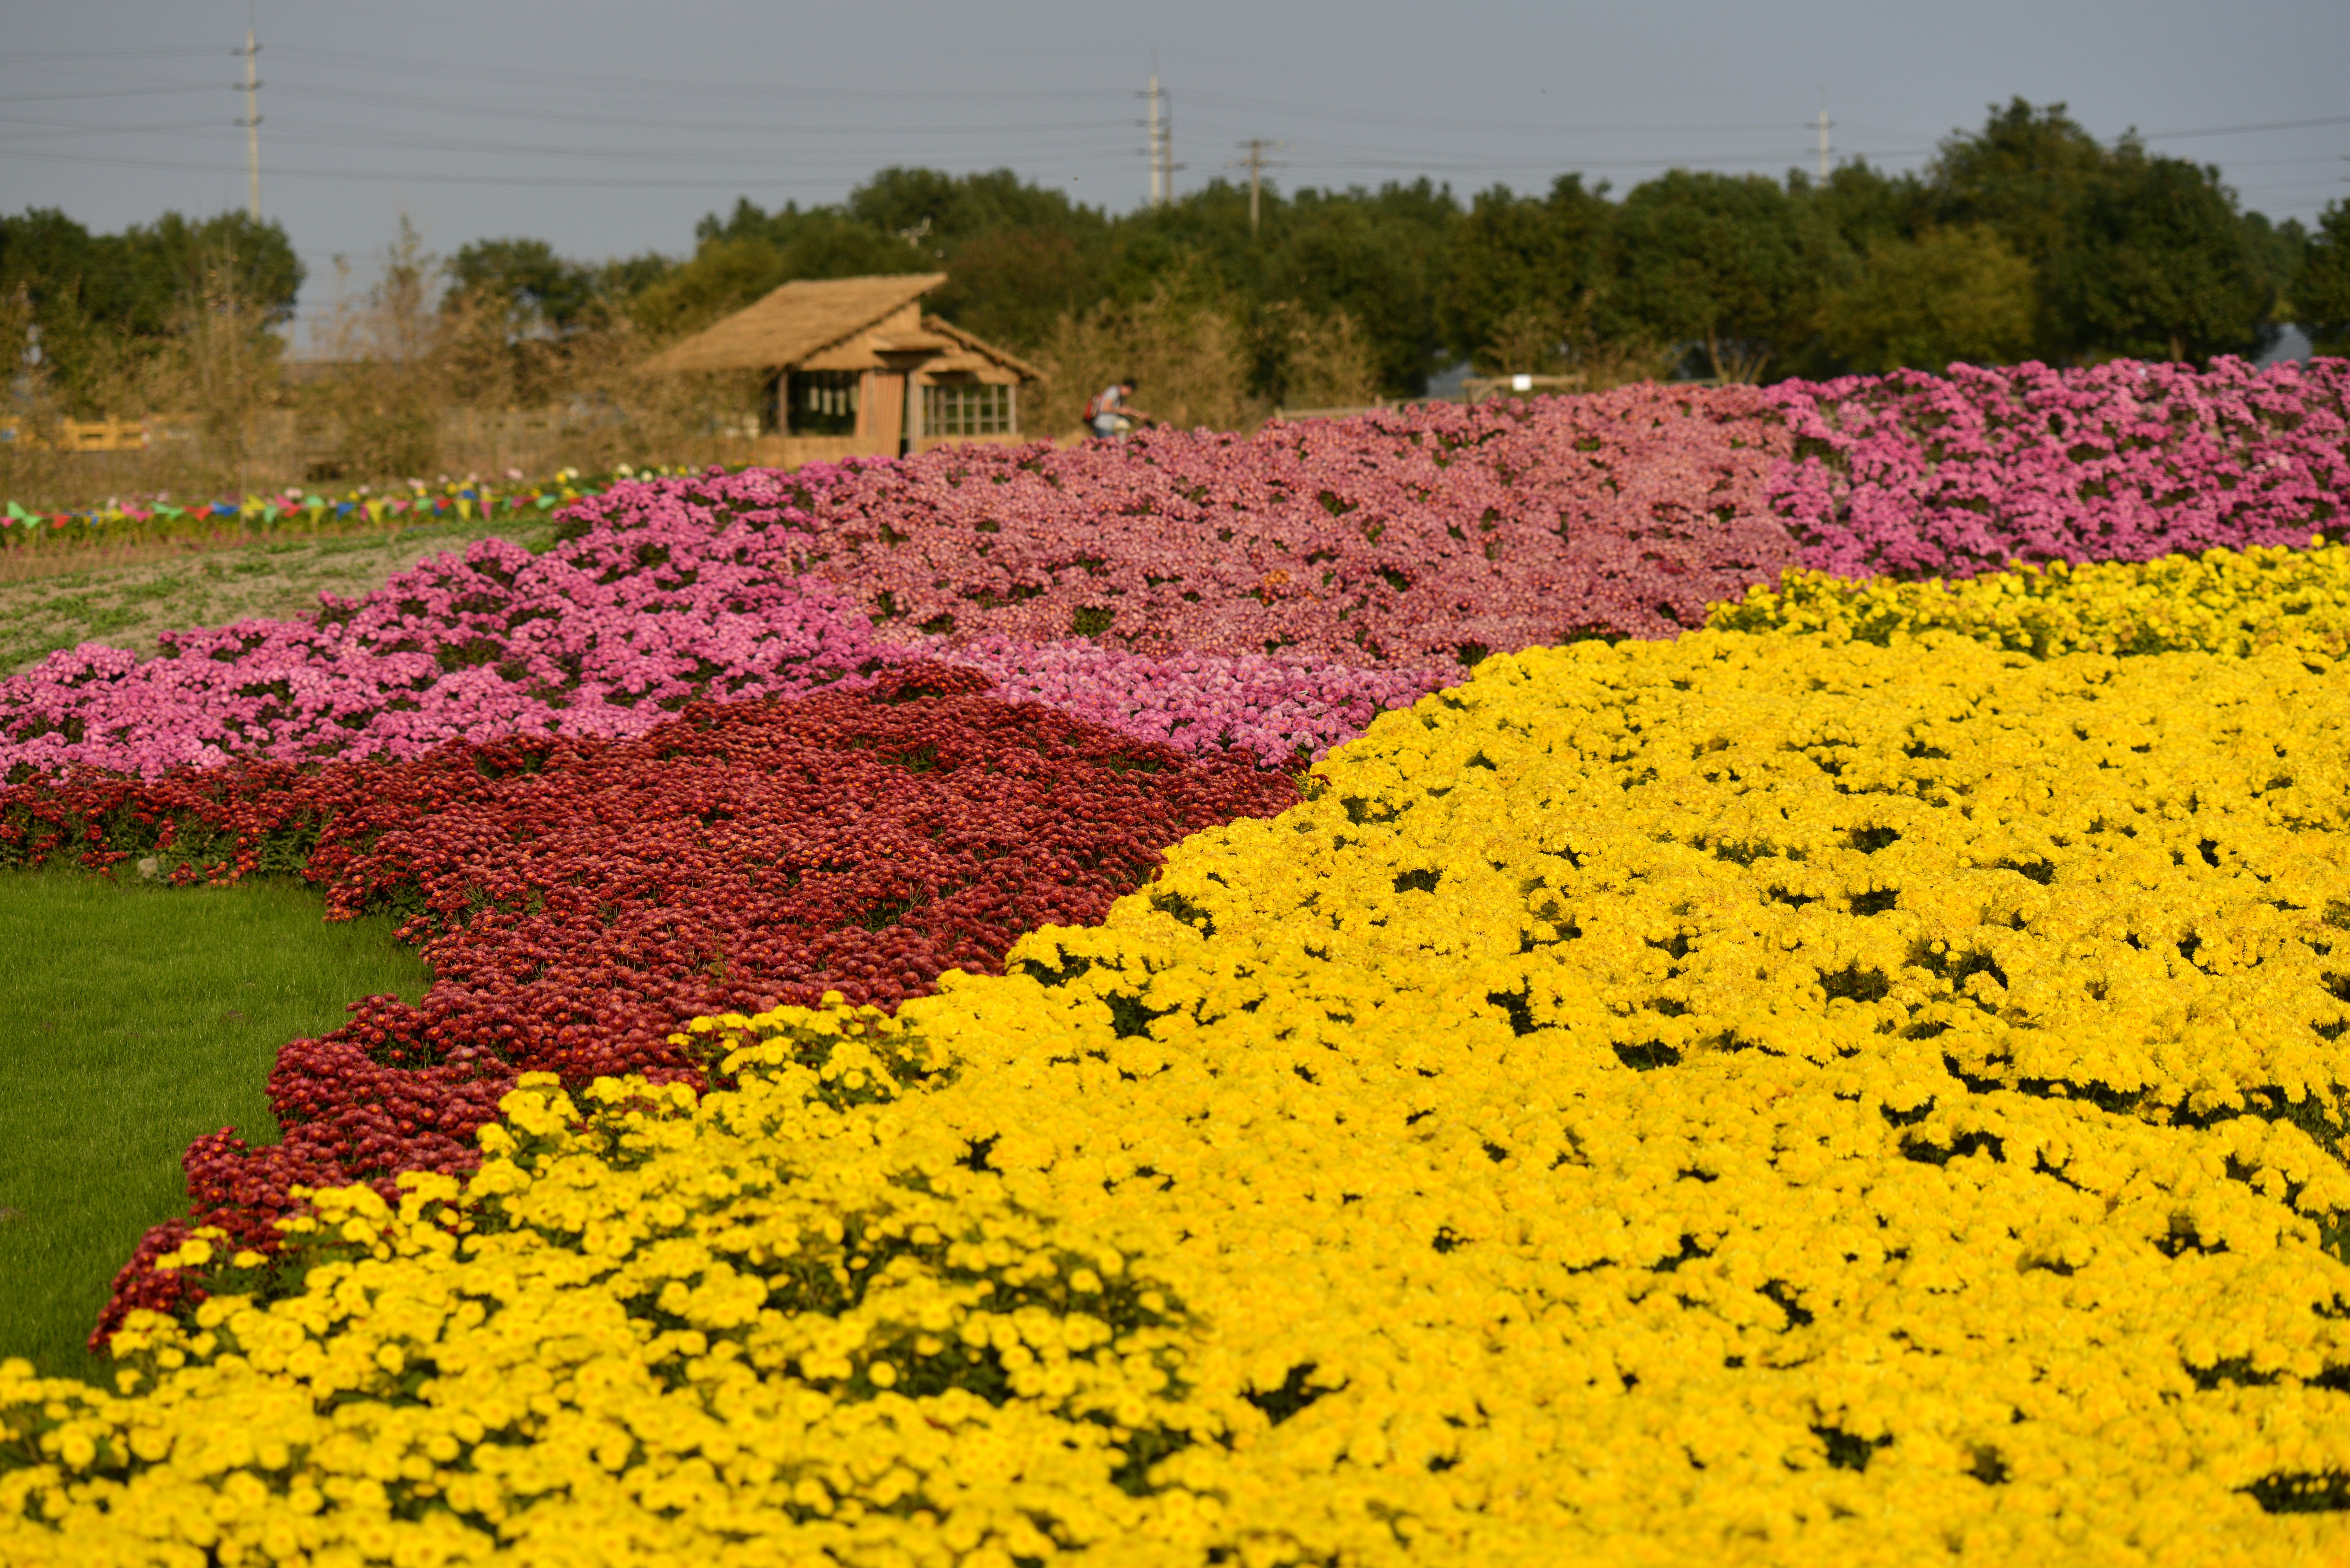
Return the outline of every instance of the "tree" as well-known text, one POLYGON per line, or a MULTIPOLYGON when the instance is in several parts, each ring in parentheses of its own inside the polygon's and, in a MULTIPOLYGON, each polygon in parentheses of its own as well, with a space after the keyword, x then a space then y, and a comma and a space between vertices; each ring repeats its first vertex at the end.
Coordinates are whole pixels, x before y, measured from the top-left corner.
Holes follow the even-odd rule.
POLYGON ((692 258, 631 299, 628 312, 638 327, 658 341, 696 331, 754 300, 788 280, 787 264, 781 250, 759 238, 705 239, 692 258))
POLYGON ((2099 181, 2107 161, 2106 151, 2058 102, 2038 109, 2018 96, 2003 110, 1994 106, 1982 130, 1954 134, 1944 140, 1926 173, 1933 218, 1942 223, 1987 225, 2032 265, 2042 266, 2069 242, 2074 212, 2099 181))
POLYGON ((929 169, 894 167, 882 170, 849 193, 846 212, 873 231, 897 236, 950 275, 947 284, 929 296, 929 307, 983 337, 1014 347, 1032 348, 1043 342, 1060 316, 1092 306, 1102 296, 1107 254, 1107 223, 1099 212, 1072 202, 1065 192, 1022 181, 1008 169, 957 176, 929 169))
POLYGON ((460 248, 447 267, 451 282, 448 305, 465 296, 496 301, 504 312, 512 331, 525 334, 541 328, 559 334, 578 325, 597 296, 597 278, 590 268, 557 256, 547 241, 512 238, 477 241, 460 248))
MULTIPOLYGON (((1450 193, 1421 180, 1409 186, 1390 183, 1375 195, 1359 190, 1336 194, 1303 190, 1288 206, 1277 240, 1262 265, 1259 307, 1291 306, 1289 314, 1328 323, 1349 322, 1344 333, 1368 353, 1376 387, 1397 396, 1423 393, 1443 344, 1438 325, 1435 286, 1448 235, 1460 213, 1450 193)), ((1345 379, 1319 377, 1315 383, 1334 389, 1345 379)), ((1285 389, 1264 385, 1268 395, 1287 396, 1285 389)))
POLYGON ((712 217, 698 227, 702 241, 693 257, 640 291, 628 304, 628 313, 641 329, 658 337, 674 337, 700 329, 791 280, 921 272, 938 264, 899 237, 883 233, 836 209, 800 210, 793 204, 770 215, 744 199, 723 223, 712 217))
POLYGON ((1616 213, 1605 306, 1614 319, 1613 337, 1645 336, 1689 348, 1718 379, 1757 380, 1773 359, 1792 350, 1812 334, 1817 301, 1832 260, 1835 239, 1810 209, 1769 178, 1675 170, 1634 189, 1616 213))
POLYGON ((2293 317, 2309 337, 2317 352, 2329 355, 2350 355, 2350 201, 2336 201, 2324 209, 2289 290, 2293 317))
MULTIPOLYGON (((435 459, 441 433, 439 411, 448 379, 448 317, 438 306, 445 264, 425 249, 421 234, 403 213, 398 237, 381 253, 380 272, 356 312, 338 306, 334 332, 336 359, 364 368, 334 380, 327 401, 339 420, 342 459, 361 472, 416 474, 429 470, 435 459)), ((338 256, 338 268, 348 271, 348 262, 338 256)))
POLYGON ((1835 167, 1825 181, 1815 182, 1798 170, 1790 173, 1790 192, 1799 200, 1808 202, 1820 220, 1856 255, 1887 242, 1910 240, 1935 224, 1934 195, 1916 173, 1894 175, 1877 170, 1860 159, 1835 167))
POLYGON ((119 235, 95 235, 58 211, 35 209, 16 217, 0 217, 0 294, 23 296, 45 376, 70 410, 99 413, 114 399, 135 394, 145 371, 197 316, 235 315, 245 350, 273 359, 281 346, 269 329, 289 321, 305 272, 280 224, 255 223, 241 211, 197 221, 167 212, 152 226, 130 226, 119 235))
POLYGON ((1986 224, 1929 228, 1913 240, 1889 236, 1870 244, 1856 277, 1829 294, 1821 311, 1823 344, 1844 369, 1877 373, 1900 367, 1939 372, 1954 362, 1993 364, 2012 362, 2030 350, 2037 311, 2033 268, 1986 224))
POLYGON ((306 272, 281 224, 275 221, 257 223, 243 211, 232 211, 198 222, 167 211, 151 228, 128 228, 119 241, 121 270, 130 277, 135 313, 143 329, 167 330, 173 311, 221 276, 236 298, 259 310, 274 327, 291 321, 306 272))
POLYGON ((880 171, 852 191, 845 206, 848 215, 879 232, 894 234, 930 250, 937 260, 951 261, 959 246, 983 236, 1011 231, 1037 235, 1100 232, 1105 223, 1099 213, 1072 202, 1065 192, 1024 182, 1010 168, 958 176, 933 170, 893 166, 880 171))
POLYGON ((1455 227, 1444 263, 1436 309, 1446 342, 1456 356, 1475 359, 1482 369, 1526 369, 1528 365, 1493 362, 1493 349, 1505 330, 1522 338, 1531 324, 1536 338, 1551 334, 1544 323, 1556 322, 1559 337, 1576 302, 1596 277, 1612 214, 1604 186, 1586 190, 1578 173, 1555 181, 1547 198, 1518 197, 1501 185, 1479 194, 1455 227))
POLYGON ((2147 153, 2126 140, 2075 205, 2064 242, 2045 265, 2044 286, 2052 310, 2076 354, 2198 360, 2223 353, 2258 355, 2277 335, 2270 316, 2278 294, 2229 189, 2220 182, 2218 169, 2147 153))
POLYGON ((950 282, 929 298, 939 313, 981 337, 1011 348, 1030 348, 1045 341, 1061 316, 1083 310, 1098 302, 1100 273, 1071 235, 1048 231, 1005 229, 983 234, 961 244, 947 265, 950 282))

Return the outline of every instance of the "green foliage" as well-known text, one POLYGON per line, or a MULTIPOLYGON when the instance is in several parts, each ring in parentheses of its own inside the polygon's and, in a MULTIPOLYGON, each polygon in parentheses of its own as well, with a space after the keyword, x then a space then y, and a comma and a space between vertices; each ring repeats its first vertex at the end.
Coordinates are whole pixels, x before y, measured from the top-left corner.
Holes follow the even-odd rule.
POLYGON ((744 198, 723 223, 706 218, 697 228, 697 236, 705 247, 712 242, 761 242, 775 252, 785 278, 820 278, 919 272, 935 269, 941 258, 935 248, 917 244, 912 237, 883 230, 842 209, 819 207, 803 211, 794 202, 768 214, 744 198))
POLYGON ((1613 215, 1607 300, 1623 329, 1690 346, 1708 374, 1726 380, 1756 380, 1768 365, 1808 337, 1835 251, 1834 237, 1816 213, 1784 187, 1764 177, 1675 170, 1632 191, 1613 215))
POLYGON ((2019 98, 1991 115, 1982 131, 1946 139, 1926 179, 1933 217, 1944 225, 1979 224, 1996 234, 2034 269, 2040 306, 2032 352, 2059 364, 2120 356, 2199 360, 2219 353, 2255 354, 2273 339, 2272 311, 2299 249, 2297 230, 2276 228, 2258 214, 2243 214, 2216 170, 2148 153, 2131 137, 2105 148, 2056 103, 2037 110, 2019 98))
POLYGON ((1799 171, 1790 174, 1791 190, 1808 201, 1846 248, 1856 255, 1866 254, 1872 245, 1913 239, 1937 223, 1934 192, 1917 173, 1888 174, 1859 159, 1834 169, 1825 181, 1814 183, 1799 171))
POLYGON ((724 221, 708 217, 698 227, 699 246, 694 256, 633 296, 626 308, 639 328, 657 337, 674 337, 700 329, 790 280, 922 272, 939 267, 938 257, 899 236, 879 229, 837 208, 802 210, 793 203, 768 213, 745 198, 724 221))
POLYGON ((1915 238, 1887 237, 1872 242, 1856 276, 1827 296, 1822 315, 1822 343, 1846 367, 1872 374, 1903 367, 1937 372, 1958 361, 1978 364, 2011 364, 2030 351, 2035 325, 2034 281, 2030 265, 1994 233, 1983 225, 1927 228, 1915 238))
POLYGON ((524 238, 481 240, 462 247, 448 265, 451 301, 467 296, 496 301, 517 331, 544 327, 560 332, 578 323, 598 294, 597 270, 556 256, 547 241, 524 238))
POLYGON ((2126 141, 2080 196, 2064 242, 2044 270, 2049 303, 2076 355, 2200 360, 2220 353, 2256 355, 2275 337, 2270 319, 2277 291, 2217 169, 2145 153, 2126 141))
MULTIPOLYGON (((1422 179, 1408 185, 1390 183, 1376 192, 1302 191, 1284 205, 1274 244, 1266 249, 1255 308, 1290 305, 1313 318, 1352 321, 1366 339, 1378 387, 1390 394, 1411 395, 1424 391, 1430 372, 1443 364, 1444 336, 1438 321, 1437 286, 1460 212, 1451 194, 1422 179)), ((1282 390, 1267 383, 1263 389, 1278 397, 1282 390)))
POLYGON ((928 298, 928 306, 984 337, 1014 347, 1032 348, 1045 340, 1058 317, 1097 304, 1109 255, 1110 223, 1098 212, 1072 202, 1065 193, 1024 182, 1008 168, 956 177, 930 170, 894 167, 883 170, 850 193, 846 210, 878 233, 899 237, 949 275, 949 283, 928 298))
POLYGON ((1003 229, 982 234, 962 244, 947 265, 950 283, 928 297, 929 306, 983 338, 1013 348, 1030 348, 1044 340, 1059 317, 1084 309, 1099 296, 1098 245, 1090 253, 1074 234, 1048 230, 1003 229))
POLYGON ((17 218, 0 216, 0 292, 25 286, 38 311, 69 306, 94 323, 146 336, 169 331, 175 313, 219 273, 237 298, 261 308, 274 326, 290 318, 305 271, 281 225, 274 221, 258 223, 238 211, 195 222, 170 211, 150 226, 134 225, 115 235, 93 234, 56 209, 31 209, 17 218))
POLYGON ((880 171, 851 192, 845 206, 849 216, 879 232, 895 234, 944 260, 962 245, 985 235, 1008 231, 1064 234, 1107 226, 1101 215, 1071 202, 1064 192, 1024 182, 1009 168, 956 177, 933 170, 893 166, 880 171))
POLYGON ((757 238, 704 240, 693 258, 672 271, 630 301, 628 313, 639 327, 657 340, 692 332, 754 301, 788 279, 787 265, 775 248, 757 238))
POLYGON ((1030 354, 1064 342, 1061 323, 1142 307, 1211 312, 1245 345, 1249 399, 1296 403, 1301 384, 1351 385, 1352 375, 1299 369, 1298 344, 1336 334, 1367 352, 1377 394, 1415 395, 1446 362, 1467 357, 1482 370, 1578 371, 1607 379, 1677 361, 1685 372, 1736 379, 2037 357, 2071 363, 2119 354, 2197 357, 2259 348, 2304 244, 2300 230, 2242 213, 2210 171, 2095 140, 2063 107, 2015 101, 1991 110, 1981 130, 1952 134, 1924 173, 1892 174, 1856 161, 1818 181, 1670 171, 1622 197, 1568 173, 1538 196, 1495 186, 1466 205, 1425 180, 1371 190, 1263 192, 1253 231, 1244 186, 1218 179, 1162 205, 1112 217, 1001 170, 966 176, 904 167, 883 169, 837 208, 764 210, 745 201, 700 224, 701 254, 636 296, 630 314, 652 335, 691 330, 789 278, 941 267, 950 275, 929 306, 983 336, 1030 354))
POLYGON ((2320 353, 2350 356, 2350 201, 2336 201, 2324 209, 2289 291, 2293 315, 2320 353))
MULTIPOLYGON (((789 278, 941 269, 950 276, 926 305, 972 331, 1017 350, 1038 352, 1061 340, 1064 321, 1143 307, 1212 312, 1248 345, 1247 384, 1234 390, 1273 401, 1295 393, 1298 331, 1351 333, 1371 358, 1375 392, 1417 393, 1445 358, 1434 296, 1460 208, 1447 191, 1423 181, 1370 191, 1264 192, 1258 232, 1251 234, 1246 189, 1221 180, 1158 208, 1113 218, 1003 170, 965 175, 891 167, 858 187, 840 208, 764 210, 746 200, 698 225, 698 255, 634 297, 628 309, 639 327, 657 337, 695 329, 789 278)), ((1305 382, 1327 385, 1331 378, 1309 368, 1305 382)))
MULTIPOLYGON (((1160 205, 1114 216, 1003 169, 959 175, 911 166, 882 168, 837 205, 766 209, 746 199, 697 224, 695 254, 581 264, 529 237, 482 239, 456 253, 441 309, 466 347, 451 368, 466 399, 536 405, 577 379, 574 348, 600 333, 613 357, 699 329, 791 279, 944 271, 925 306, 1014 351, 1035 357, 1137 333, 1134 321, 1216 320, 1216 331, 1140 334, 1191 343, 1176 359, 1222 366, 1236 348, 1242 384, 1196 403, 1230 408, 1422 393, 1435 371, 1464 357, 1480 369, 1582 374, 1595 386, 1668 369, 1732 379, 2038 358, 2061 365, 2121 355, 2189 358, 2259 351, 2293 316, 2314 324, 2326 346, 2350 347, 2340 220, 2316 237, 2243 211, 2213 170, 2149 154, 2131 138, 2103 145, 2064 109, 2016 99, 1945 140, 1923 172, 1893 174, 1854 161, 1816 181, 1672 170, 1617 199, 1570 172, 1536 195, 1494 186, 1466 205, 1428 181, 1337 190, 1263 188, 1255 223, 1246 187, 1221 178, 1160 205)), ((0 356, 39 343, 47 384, 68 412, 158 400, 161 378, 130 374, 140 345, 203 336, 188 362, 265 362, 302 273, 281 231, 231 214, 92 236, 60 213, 36 210, 0 223, 0 356)), ((381 408, 362 419, 369 459, 414 467, 429 443, 410 410, 381 408)), ((207 384, 174 406, 225 408, 207 384)))
POLYGON ((2108 156, 2101 146, 2058 102, 2036 110, 2019 96, 2003 109, 1994 107, 1981 131, 1955 133, 1943 141, 1926 176, 1935 219, 1945 223, 1986 225, 2036 267, 2043 266, 2068 244, 2073 217, 2097 180, 2108 156))
POLYGON ((249 318, 258 329, 289 321, 305 271, 281 225, 233 212, 197 221, 168 212, 150 226, 132 225, 118 234, 94 234, 57 209, 30 209, 17 217, 0 216, 0 297, 19 297, 28 311, 47 382, 73 412, 98 413, 128 360, 152 354, 202 314, 249 318))
MULTIPOLYGON (((1579 174, 1559 177, 1546 198, 1519 197, 1500 185, 1479 194, 1454 230, 1436 305, 1446 344, 1456 357, 1472 358, 1486 371, 1538 368, 1521 352, 1496 358, 1492 352, 1507 330, 1555 320, 1563 325, 1570 304, 1596 281, 1613 213, 1605 198, 1606 185, 1586 191, 1579 174)), ((1551 336, 1538 326, 1536 337, 1551 336)))

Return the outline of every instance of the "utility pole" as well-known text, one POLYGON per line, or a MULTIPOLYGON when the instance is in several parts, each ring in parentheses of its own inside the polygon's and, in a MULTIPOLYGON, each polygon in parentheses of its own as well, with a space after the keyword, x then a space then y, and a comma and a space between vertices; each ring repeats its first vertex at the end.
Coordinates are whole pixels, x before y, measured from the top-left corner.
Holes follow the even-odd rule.
POLYGON ((234 123, 247 130, 249 198, 248 202, 249 216, 257 224, 261 219, 260 178, 258 130, 262 119, 257 109, 257 88, 262 85, 257 76, 257 57, 259 47, 254 25, 252 4, 249 0, 249 26, 244 48, 231 52, 242 56, 245 62, 245 75, 242 89, 244 95, 245 115, 234 123))
POLYGON ((1820 182, 1825 182, 1829 174, 1830 145, 1828 131, 1833 122, 1829 119, 1825 101, 1825 90, 1824 85, 1821 90, 1821 105, 1816 120, 1818 174, 1820 182))
POLYGON ((1269 149, 1286 148, 1285 142, 1265 139, 1250 139, 1236 144, 1248 154, 1246 160, 1229 162, 1224 167, 1245 167, 1249 172, 1251 233, 1253 239, 1259 232, 1261 172, 1263 168, 1281 166, 1264 158, 1263 154, 1269 149))
POLYGON ((1162 158, 1160 104, 1161 92, 1155 68, 1149 78, 1147 120, 1148 132, 1147 150, 1149 170, 1149 201, 1153 208, 1163 206, 1165 200, 1162 158))
POLYGON ((1150 205, 1155 208, 1166 205, 1172 198, 1172 175, 1181 165, 1173 161, 1171 153, 1172 135, 1171 96, 1159 87, 1154 49, 1152 68, 1144 96, 1148 101, 1148 114, 1143 123, 1148 132, 1146 153, 1149 165, 1150 205))

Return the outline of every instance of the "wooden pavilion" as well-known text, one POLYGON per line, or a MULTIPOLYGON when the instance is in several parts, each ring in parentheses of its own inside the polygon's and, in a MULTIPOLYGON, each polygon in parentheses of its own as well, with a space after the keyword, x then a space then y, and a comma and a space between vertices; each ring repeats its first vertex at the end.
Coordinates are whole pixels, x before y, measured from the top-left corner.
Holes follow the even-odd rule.
POLYGON ((757 369, 765 372, 754 460, 784 466, 856 455, 898 455, 954 442, 1014 443, 1020 441, 1021 391, 1042 379, 1036 369, 919 308, 920 296, 947 282, 944 273, 793 281, 651 358, 647 368, 664 372, 757 369))

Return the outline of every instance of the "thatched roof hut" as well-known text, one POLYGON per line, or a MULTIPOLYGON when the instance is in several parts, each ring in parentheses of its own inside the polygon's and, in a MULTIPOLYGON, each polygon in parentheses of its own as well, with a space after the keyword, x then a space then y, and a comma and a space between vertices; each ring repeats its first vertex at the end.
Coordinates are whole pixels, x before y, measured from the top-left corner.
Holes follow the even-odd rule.
POLYGON ((659 373, 757 369, 767 373, 760 422, 764 437, 783 440, 778 462, 918 451, 955 441, 1017 441, 1021 388, 1041 379, 1035 368, 919 308, 920 296, 947 281, 943 273, 794 281, 651 358, 647 366, 659 373))

